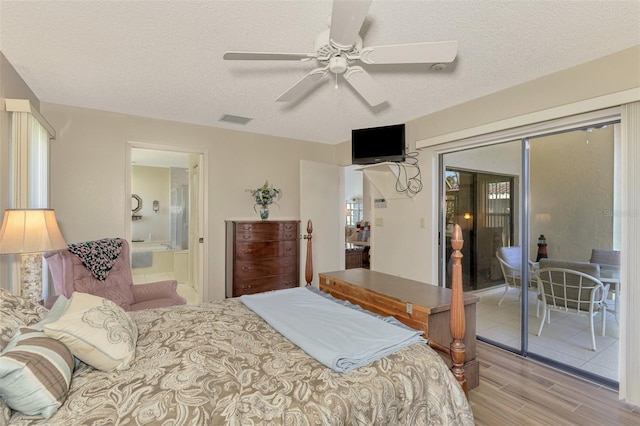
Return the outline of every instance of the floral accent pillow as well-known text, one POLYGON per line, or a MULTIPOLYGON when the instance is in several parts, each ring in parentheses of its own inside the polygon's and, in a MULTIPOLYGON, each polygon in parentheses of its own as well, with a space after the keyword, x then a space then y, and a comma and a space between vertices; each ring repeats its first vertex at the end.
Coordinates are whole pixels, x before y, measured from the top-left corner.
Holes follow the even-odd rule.
POLYGON ((137 326, 131 317, 120 307, 113 302, 103 298, 85 293, 74 292, 69 300, 65 311, 57 321, 44 325, 43 329, 47 336, 59 340, 64 343, 75 357, 99 370, 107 371, 127 369, 134 359, 138 334, 137 326))
POLYGON ((113 267, 122 250, 123 244, 122 239, 118 238, 108 238, 99 240, 72 244, 68 247, 69 251, 79 257, 86 268, 99 280, 104 281, 113 267))
POLYGON ((20 327, 28 326, 42 320, 48 312, 46 308, 25 298, 15 295, 4 289, 0 288, 0 352, 4 349, 13 336, 17 333, 20 327))

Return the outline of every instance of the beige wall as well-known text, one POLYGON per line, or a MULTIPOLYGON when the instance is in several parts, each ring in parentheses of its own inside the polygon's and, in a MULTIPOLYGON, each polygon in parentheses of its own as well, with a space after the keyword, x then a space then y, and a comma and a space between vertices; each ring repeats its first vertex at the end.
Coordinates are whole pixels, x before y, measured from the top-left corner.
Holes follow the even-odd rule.
MULTIPOLYGON (((515 117, 628 90, 633 89, 636 97, 640 100, 640 45, 602 58, 442 111, 406 123, 407 145, 414 146, 417 141, 515 117)), ((451 144, 420 149, 419 161, 424 189, 412 199, 399 199, 387 200, 387 209, 372 209, 374 225, 377 217, 383 219, 383 226, 373 226, 372 266, 376 270, 436 284, 438 280, 438 190, 437 185, 438 155, 450 149, 451 144), (426 224, 424 229, 419 225, 423 219, 426 224)), ((349 141, 337 147, 338 164, 350 164, 349 141)), ((586 109, 575 113, 590 111, 586 109)))
MULTIPOLYGON (((415 141, 462 130, 557 107, 602 96, 640 87, 640 45, 630 48, 505 90, 408 122, 415 141)), ((605 105, 598 108, 603 108, 611 105, 605 105)))
POLYGON ((589 261, 592 248, 612 249, 613 215, 606 213, 614 211, 614 125, 588 133, 581 131, 570 132, 541 138, 532 138, 530 145, 530 213, 530 253, 537 254, 537 239, 540 234, 546 235, 548 256, 552 258, 579 261, 589 261), (550 215, 543 221, 539 220, 541 214, 550 215))
POLYGON ((205 202, 209 227, 204 239, 208 249, 208 258, 204 260, 209 269, 205 281, 205 301, 224 297, 224 263, 225 249, 224 220, 232 218, 257 218, 250 195, 244 190, 258 187, 267 179, 282 189, 283 197, 279 202, 280 208, 271 209, 270 219, 287 218, 299 218, 300 159, 330 163, 334 162, 334 146, 222 129, 144 118, 121 114, 43 103, 41 112, 58 131, 58 139, 52 149, 52 202, 64 236, 69 243, 111 236, 125 236, 130 226, 130 210, 127 151, 130 143, 145 143, 168 148, 177 147, 194 152, 202 152, 208 173, 205 177, 205 202))
POLYGON ((171 169, 166 167, 132 166, 131 175, 131 188, 133 193, 141 197, 142 201, 142 209, 136 214, 142 217, 131 224, 131 238, 135 240, 154 241, 171 241, 171 169), (153 212, 153 200, 159 201, 159 212, 153 212))
MULTIPOLYGON (((204 278, 212 287, 205 292, 209 299, 222 297, 224 286, 224 220, 233 217, 256 218, 245 189, 255 187, 267 179, 283 188, 284 196, 280 203, 281 208, 270 213, 273 219, 299 216, 299 161, 303 159, 345 165, 350 163, 350 141, 335 147, 247 133, 171 122, 44 103, 41 112, 59 133, 52 150, 52 205, 56 210, 65 237, 70 242, 125 234, 130 220, 127 151, 129 141, 169 147, 184 147, 188 150, 204 153, 209 172, 205 180, 209 227, 205 240, 209 243, 209 276, 204 278)), ((412 146, 419 140, 595 97, 640 87, 640 46, 443 111, 407 123, 407 145, 412 146)), ((421 149, 419 160, 424 188, 414 199, 388 200, 387 209, 376 209, 369 203, 373 216, 368 220, 383 219, 383 226, 374 228, 372 260, 375 269, 433 283, 437 280, 437 158, 443 147, 421 149)), ((2 114, 2 155, 7 147, 6 114, 2 114)), ((0 89, 6 92, 18 75, 6 77, 4 73, 0 89)), ((6 197, 6 179, 2 179, 1 189, 6 197)))

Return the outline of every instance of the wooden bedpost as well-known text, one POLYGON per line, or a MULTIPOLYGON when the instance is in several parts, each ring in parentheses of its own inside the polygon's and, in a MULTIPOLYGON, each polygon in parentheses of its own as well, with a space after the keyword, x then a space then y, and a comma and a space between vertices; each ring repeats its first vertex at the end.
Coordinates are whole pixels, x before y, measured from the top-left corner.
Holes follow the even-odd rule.
POLYGON ((305 277, 306 285, 310 286, 313 279, 312 249, 312 242, 311 244, 313 230, 312 221, 308 219, 307 226, 307 234, 303 238, 307 240, 306 260, 305 269, 305 277))
POLYGON ((464 302, 462 284, 462 266, 461 261, 463 256, 461 252, 463 245, 462 231, 459 225, 455 224, 451 240, 453 264, 452 275, 452 285, 450 317, 450 331, 452 338, 450 346, 452 365, 451 371, 454 375, 466 394, 467 394, 467 384, 463 365, 465 356, 465 345, 463 342, 465 331, 465 319, 464 302))

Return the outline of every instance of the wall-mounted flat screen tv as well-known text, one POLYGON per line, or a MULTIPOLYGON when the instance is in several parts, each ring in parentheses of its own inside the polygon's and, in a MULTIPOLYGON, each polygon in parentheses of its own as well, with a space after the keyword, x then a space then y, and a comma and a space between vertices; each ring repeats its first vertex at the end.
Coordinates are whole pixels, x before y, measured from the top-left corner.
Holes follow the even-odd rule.
POLYGON ((352 130, 352 164, 373 164, 383 162, 403 162, 405 159, 405 124, 352 130))

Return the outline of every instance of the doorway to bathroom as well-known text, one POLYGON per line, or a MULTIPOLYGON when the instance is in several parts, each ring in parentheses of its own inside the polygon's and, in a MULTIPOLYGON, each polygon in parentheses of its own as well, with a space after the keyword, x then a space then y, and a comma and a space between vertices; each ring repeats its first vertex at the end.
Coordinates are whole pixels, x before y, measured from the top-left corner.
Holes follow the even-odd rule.
POLYGON ((201 195, 200 186, 201 154, 194 153, 131 147, 131 193, 132 211, 131 234, 132 257, 131 261, 134 283, 139 284, 174 279, 178 281, 178 292, 190 303, 199 303, 202 299, 202 272, 200 235, 201 195))

